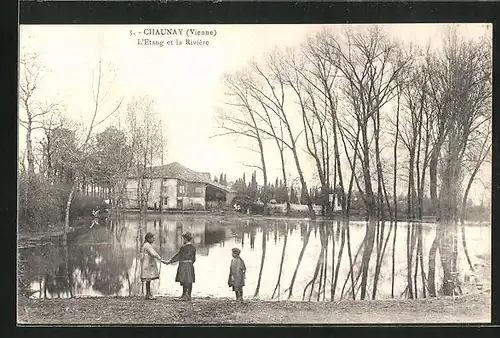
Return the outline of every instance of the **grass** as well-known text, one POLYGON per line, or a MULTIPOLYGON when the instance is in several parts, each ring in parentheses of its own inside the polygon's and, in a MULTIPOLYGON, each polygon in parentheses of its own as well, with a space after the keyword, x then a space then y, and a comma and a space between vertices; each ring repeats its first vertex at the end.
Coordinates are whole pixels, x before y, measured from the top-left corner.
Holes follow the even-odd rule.
POLYGON ((159 297, 155 300, 145 300, 139 297, 106 297, 40 300, 18 298, 18 324, 181 324, 343 324, 364 323, 375 324, 398 323, 487 323, 491 321, 491 302, 489 292, 455 298, 444 297, 410 300, 371 300, 359 301, 347 300, 331 302, 306 302, 246 300, 243 304, 230 299, 212 298, 196 298, 191 302, 184 302, 168 297, 159 297))

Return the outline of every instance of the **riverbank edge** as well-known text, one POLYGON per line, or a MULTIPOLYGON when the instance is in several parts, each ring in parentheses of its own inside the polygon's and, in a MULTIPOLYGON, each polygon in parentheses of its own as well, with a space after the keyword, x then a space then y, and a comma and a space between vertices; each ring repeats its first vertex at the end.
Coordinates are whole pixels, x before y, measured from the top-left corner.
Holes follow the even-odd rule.
POLYGON ((369 300, 343 300, 330 302, 282 301, 269 301, 249 299, 242 303, 226 298, 193 298, 193 302, 184 302, 172 297, 158 297, 154 300, 146 300, 141 297, 92 297, 64 299, 28 299, 24 297, 18 297, 17 318, 18 325, 54 324, 82 324, 86 325, 101 324, 280 324, 384 324, 451 323, 489 323, 491 319, 491 295, 489 292, 455 297, 442 297, 419 299, 369 300))

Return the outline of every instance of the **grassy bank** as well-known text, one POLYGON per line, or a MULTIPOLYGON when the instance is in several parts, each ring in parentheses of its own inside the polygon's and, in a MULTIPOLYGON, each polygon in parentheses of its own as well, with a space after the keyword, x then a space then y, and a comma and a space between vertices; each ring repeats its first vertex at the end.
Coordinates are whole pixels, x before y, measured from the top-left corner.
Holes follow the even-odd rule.
POLYGON ((22 298, 18 299, 18 324, 25 324, 235 324, 342 324, 365 323, 377 324, 396 323, 485 323, 491 320, 491 302, 489 293, 484 293, 459 297, 454 299, 449 297, 411 300, 398 300, 356 301, 348 300, 332 302, 275 302, 252 300, 239 303, 229 299, 196 298, 191 302, 183 302, 172 298, 162 297, 148 301, 137 297, 87 298, 43 300, 34 300, 22 298))

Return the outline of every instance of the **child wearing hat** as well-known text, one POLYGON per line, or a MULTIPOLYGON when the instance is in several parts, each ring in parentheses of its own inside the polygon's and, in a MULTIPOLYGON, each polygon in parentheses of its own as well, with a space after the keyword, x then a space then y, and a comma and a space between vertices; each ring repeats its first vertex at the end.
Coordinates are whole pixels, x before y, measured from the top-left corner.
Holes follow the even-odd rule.
POLYGON ((145 238, 141 252, 141 281, 146 283, 146 299, 150 300, 154 299, 151 292, 151 281, 154 280, 159 279, 159 271, 157 266, 156 259, 163 263, 166 263, 157 252, 153 249, 152 244, 155 240, 153 232, 147 232, 145 238))
POLYGON ((245 281, 246 267, 244 262, 240 256, 241 250, 237 248, 233 248, 232 253, 233 259, 231 260, 229 276, 228 281, 228 286, 233 288, 236 295, 236 299, 239 301, 243 301, 243 286, 245 285, 245 281))
POLYGON ((191 244, 192 238, 191 233, 187 232, 182 235, 184 243, 177 254, 172 257, 166 264, 170 264, 175 262, 179 262, 176 276, 175 281, 180 283, 183 288, 183 292, 181 298, 183 300, 191 300, 192 285, 195 281, 194 263, 196 259, 196 248, 191 244))

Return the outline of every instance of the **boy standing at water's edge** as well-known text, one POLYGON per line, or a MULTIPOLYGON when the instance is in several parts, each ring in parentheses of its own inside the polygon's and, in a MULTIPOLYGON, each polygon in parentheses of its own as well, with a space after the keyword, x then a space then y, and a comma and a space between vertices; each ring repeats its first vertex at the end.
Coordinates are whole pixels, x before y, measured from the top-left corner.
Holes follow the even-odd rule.
POLYGON ((230 265, 230 271, 229 275, 228 282, 229 287, 232 287, 236 295, 236 299, 239 301, 243 301, 243 286, 245 285, 245 281, 246 267, 244 262, 240 256, 241 250, 237 248, 232 248, 232 254, 233 258, 230 265))
POLYGON ((183 287, 183 291, 181 299, 186 300, 191 300, 192 285, 195 281, 194 263, 196 259, 196 248, 191 244, 192 238, 191 233, 187 232, 182 235, 184 241, 184 245, 180 248, 179 252, 170 259, 166 264, 170 264, 175 262, 179 262, 176 276, 175 281, 180 283, 183 287))

